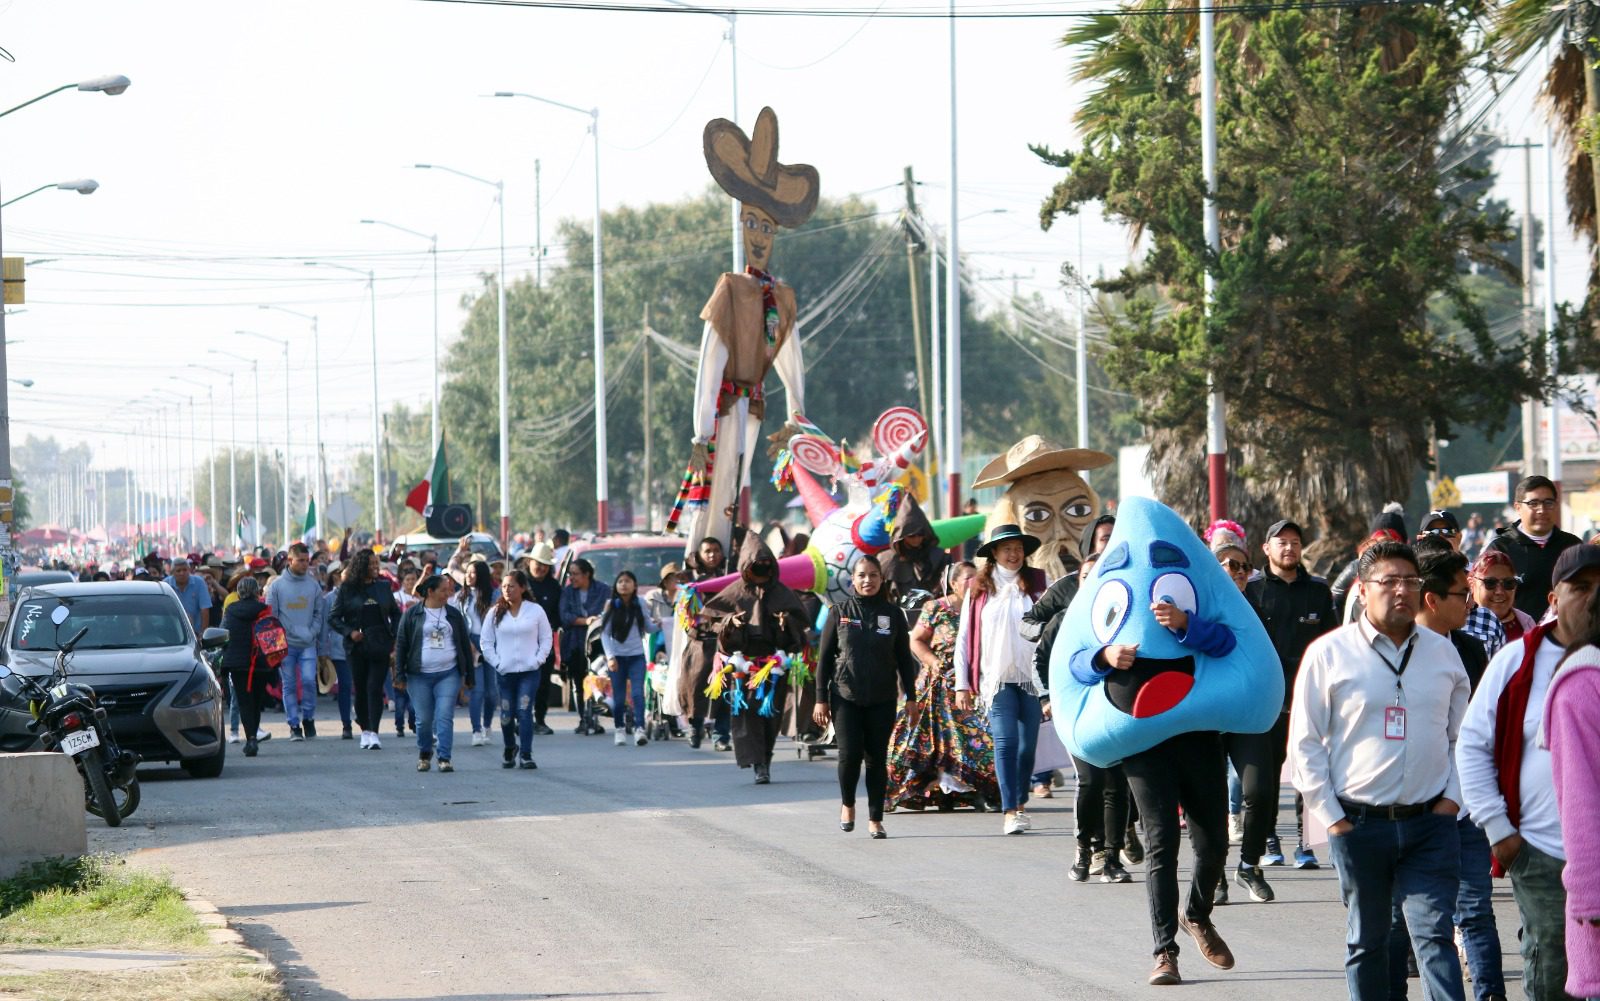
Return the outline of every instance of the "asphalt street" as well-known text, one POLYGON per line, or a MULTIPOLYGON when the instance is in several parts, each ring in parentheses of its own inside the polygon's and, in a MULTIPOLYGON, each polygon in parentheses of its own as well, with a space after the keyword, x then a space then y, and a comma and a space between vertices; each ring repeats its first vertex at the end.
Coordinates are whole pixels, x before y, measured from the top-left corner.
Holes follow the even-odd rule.
MULTIPOLYGON (((144 803, 120 830, 91 824, 91 848, 135 853, 136 863, 165 868, 220 908, 251 945, 267 953, 283 972, 291 997, 330 1001, 517 1001, 543 997, 707 999, 1115 998, 1149 996, 1150 938, 1142 868, 1131 885, 1075 884, 1066 878, 1074 844, 1070 793, 1030 805, 1035 831, 1005 838, 996 814, 889 814, 887 841, 866 837, 864 792, 856 832, 839 832, 834 759, 805 762, 781 739, 770 786, 759 787, 725 755, 675 742, 619 749, 610 737, 577 737, 569 714, 551 714, 558 735, 536 741, 537 771, 501 770, 498 729, 489 747, 470 747, 464 713, 458 717, 454 774, 417 773, 415 746, 386 734, 382 751, 361 751, 325 721, 318 739, 291 744, 280 715, 267 719, 275 736, 252 761, 233 748, 222 778, 194 781, 175 768, 141 769, 144 803)), ((1217 911, 1216 924, 1239 960, 1229 973, 1206 966, 1187 937, 1180 941, 1184 997, 1237 999, 1342 998, 1344 916, 1331 866, 1316 871, 1268 870, 1279 899, 1272 904, 1236 903, 1217 911)), ((1502 882, 1496 904, 1509 979, 1518 975, 1515 908, 1502 882)), ((1281 830, 1293 843, 1293 813, 1286 797, 1281 830)))

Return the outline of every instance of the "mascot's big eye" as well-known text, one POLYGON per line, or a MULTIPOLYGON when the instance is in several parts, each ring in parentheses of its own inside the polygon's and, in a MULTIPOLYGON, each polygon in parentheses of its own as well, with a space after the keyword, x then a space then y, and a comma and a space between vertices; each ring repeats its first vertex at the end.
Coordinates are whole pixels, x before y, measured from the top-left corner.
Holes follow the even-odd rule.
POLYGON ((1192 616, 1197 610, 1197 598, 1192 584, 1183 574, 1169 573, 1158 578, 1152 586, 1151 599, 1152 603, 1169 602, 1192 616))
POLYGON ((1091 616, 1094 631, 1100 642, 1107 643, 1116 635, 1126 618, 1131 602, 1131 591, 1127 584, 1119 580, 1108 580, 1102 584, 1093 601, 1091 616))
POLYGON ((1092 509, 1087 501, 1079 499, 1070 502, 1062 507, 1063 516, 1072 520, 1087 518, 1092 514, 1092 509))
POLYGON ((1031 525, 1038 526, 1048 521, 1053 517, 1053 513, 1048 506, 1035 502, 1027 505, 1023 513, 1023 520, 1031 525))

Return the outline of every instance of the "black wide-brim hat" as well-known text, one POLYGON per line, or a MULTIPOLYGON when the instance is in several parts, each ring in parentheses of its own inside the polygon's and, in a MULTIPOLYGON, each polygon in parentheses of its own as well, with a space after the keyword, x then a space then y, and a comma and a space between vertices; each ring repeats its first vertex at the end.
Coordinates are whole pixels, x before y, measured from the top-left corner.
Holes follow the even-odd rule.
POLYGON ((1025 556, 1030 556, 1040 548, 1042 541, 1038 538, 1024 533, 1017 524, 1001 524, 994 529, 985 543, 977 549, 975 555, 981 558, 989 559, 995 546, 1002 542, 1013 539, 1021 541, 1024 548, 1025 556))

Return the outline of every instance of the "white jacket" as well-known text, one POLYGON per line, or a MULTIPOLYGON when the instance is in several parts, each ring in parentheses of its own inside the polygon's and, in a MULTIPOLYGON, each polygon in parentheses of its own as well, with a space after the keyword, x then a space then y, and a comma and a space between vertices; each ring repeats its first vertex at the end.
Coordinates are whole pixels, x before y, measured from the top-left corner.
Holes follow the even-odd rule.
POLYGON ((493 608, 484 617, 480 645, 484 659, 502 675, 538 670, 551 655, 553 644, 553 633, 547 616, 538 604, 525 600, 515 616, 509 610, 502 616, 493 608))

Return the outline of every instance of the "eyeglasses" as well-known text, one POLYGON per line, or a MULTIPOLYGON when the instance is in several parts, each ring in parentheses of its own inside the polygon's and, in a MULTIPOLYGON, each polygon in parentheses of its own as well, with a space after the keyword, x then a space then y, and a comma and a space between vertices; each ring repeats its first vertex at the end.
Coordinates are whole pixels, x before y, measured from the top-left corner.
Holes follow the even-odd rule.
POLYGON ((1422 587, 1423 579, 1417 576, 1386 576, 1379 578, 1371 578, 1365 579, 1365 583, 1372 584, 1388 590, 1418 591, 1422 587))
POLYGON ((1423 534, 1429 536, 1455 537, 1460 534, 1459 530, 1446 527, 1444 528, 1434 528, 1424 530, 1423 534))
POLYGON ((1550 499, 1525 499, 1518 502, 1521 506, 1525 506, 1531 510, 1551 510, 1557 506, 1558 501, 1552 498, 1550 499))
POLYGON ((1455 597, 1465 599, 1470 597, 1470 591, 1466 590, 1461 591, 1448 591, 1444 592, 1443 596, 1448 597, 1455 597))
POLYGON ((1221 565, 1231 574, 1247 572, 1252 568, 1250 563, 1246 561, 1242 562, 1234 559, 1221 560, 1221 565))
POLYGON ((1522 583, 1523 579, 1520 575, 1506 578, 1482 577, 1475 578, 1484 589, 1491 592, 1498 590, 1513 591, 1522 583))

